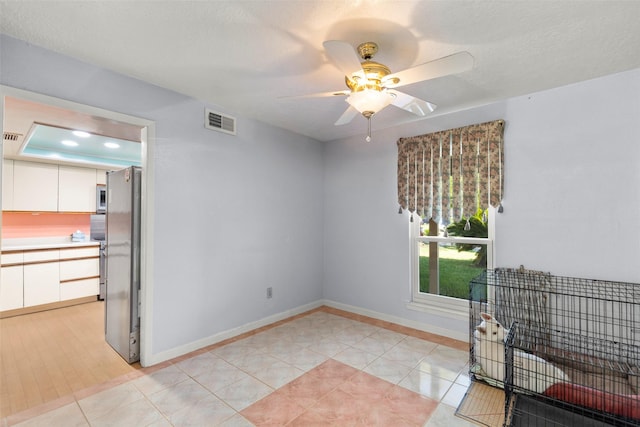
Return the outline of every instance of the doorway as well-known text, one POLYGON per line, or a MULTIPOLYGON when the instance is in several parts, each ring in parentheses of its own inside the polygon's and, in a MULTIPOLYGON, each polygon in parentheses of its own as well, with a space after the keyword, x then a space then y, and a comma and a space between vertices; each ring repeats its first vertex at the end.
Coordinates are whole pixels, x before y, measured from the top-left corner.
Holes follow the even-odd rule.
MULTIPOLYGON (((153 200, 153 144, 155 132, 154 122, 148 120, 122 114, 6 86, 0 86, 0 116, 2 120, 3 135, 7 132, 12 132, 10 120, 17 115, 11 108, 24 108, 19 113, 32 123, 37 119, 29 116, 29 106, 40 108, 39 114, 56 112, 61 115, 56 118, 57 123, 50 123, 54 116, 46 119, 49 124, 70 128, 70 121, 75 121, 77 127, 85 120, 85 130, 95 129, 96 126, 126 133, 135 128, 140 136, 140 147, 142 156, 142 193, 141 222, 142 226, 141 247, 141 288, 140 363, 143 367, 151 345, 146 341, 150 325, 146 322, 151 312, 151 275, 152 269, 153 225, 152 217, 149 213, 153 200)), ((10 156, 16 158, 15 146, 9 147, 6 134, 0 147, 3 160, 12 149, 10 156)), ((85 307, 89 310, 68 310, 76 319, 83 315, 95 318, 95 307, 85 307)), ((25 158, 21 160, 41 161, 41 160, 25 158)), ((43 122, 43 117, 39 116, 36 121, 43 122)), ((54 371, 46 375, 55 376, 54 371)), ((15 366, 15 370, 20 370, 20 366, 15 366)), ((0 211, 0 224, 3 215, 0 211)), ((0 173, 2 173, 2 166, 0 162, 0 173)), ((83 166, 77 163, 73 166, 83 166)), ((101 325, 104 327, 104 318, 101 325)), ((0 191, 0 202, 2 196, 0 191)))

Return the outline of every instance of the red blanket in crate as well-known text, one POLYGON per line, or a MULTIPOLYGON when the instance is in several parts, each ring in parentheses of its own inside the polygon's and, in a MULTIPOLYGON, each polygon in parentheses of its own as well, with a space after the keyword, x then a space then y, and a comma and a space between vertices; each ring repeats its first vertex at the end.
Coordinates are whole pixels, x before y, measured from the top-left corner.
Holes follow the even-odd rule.
POLYGON ((621 395, 605 392, 588 387, 570 383, 557 383, 545 390, 544 395, 561 401, 604 412, 636 420, 640 420, 640 395, 621 395))

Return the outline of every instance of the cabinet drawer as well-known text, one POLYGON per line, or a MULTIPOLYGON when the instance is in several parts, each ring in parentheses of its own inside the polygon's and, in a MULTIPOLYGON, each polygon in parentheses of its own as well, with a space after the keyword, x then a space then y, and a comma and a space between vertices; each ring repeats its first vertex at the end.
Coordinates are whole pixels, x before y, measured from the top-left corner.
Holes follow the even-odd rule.
POLYGON ((68 259, 81 258, 95 257, 99 257, 99 246, 93 247, 68 248, 60 249, 60 260, 68 259))
POLYGON ((99 276, 99 258, 89 258, 85 259, 66 261, 60 261, 60 281, 62 282, 70 280, 88 278, 99 276))
POLYGON ((59 249, 49 249, 51 250, 33 251, 24 251, 24 264, 35 262, 50 261, 59 261, 59 249))
POLYGON ((91 279, 87 279, 65 282, 60 284, 60 301, 91 296, 97 296, 99 292, 99 278, 93 278, 91 279))
POLYGON ((23 256, 23 252, 19 251, 21 252, 13 252, 3 253, 2 252, 0 261, 3 265, 18 264, 22 264, 23 262, 24 257, 23 256))

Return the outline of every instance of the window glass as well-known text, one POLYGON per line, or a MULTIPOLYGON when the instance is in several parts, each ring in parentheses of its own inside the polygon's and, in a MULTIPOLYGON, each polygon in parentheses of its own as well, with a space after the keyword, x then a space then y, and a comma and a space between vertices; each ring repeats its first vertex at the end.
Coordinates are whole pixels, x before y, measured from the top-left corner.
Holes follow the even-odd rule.
MULTIPOLYGON (((494 211, 478 211, 473 217, 446 225, 428 221, 414 220, 412 227, 413 261, 412 265, 413 301, 433 305, 450 305, 453 310, 468 307, 468 300, 470 296, 470 282, 485 270, 493 268, 493 243, 491 237, 493 233, 491 220, 494 216, 494 211)), ((476 286, 474 290, 475 295, 471 296, 474 301, 486 300, 486 289, 481 289, 476 286)))
POLYGON ((464 299, 469 298, 469 284, 471 280, 481 274, 487 267, 487 260, 486 255, 487 245, 463 245, 450 242, 418 242, 419 250, 419 292, 464 299))

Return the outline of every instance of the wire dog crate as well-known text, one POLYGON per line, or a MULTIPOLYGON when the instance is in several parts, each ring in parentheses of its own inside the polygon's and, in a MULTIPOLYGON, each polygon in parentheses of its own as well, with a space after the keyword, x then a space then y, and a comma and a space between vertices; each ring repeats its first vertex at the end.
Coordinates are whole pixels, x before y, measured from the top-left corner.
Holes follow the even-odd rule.
POLYGON ((546 273, 521 269, 503 269, 489 270, 471 282, 470 295, 477 295, 479 288, 486 289, 487 298, 483 301, 470 301, 470 367, 474 380, 482 380, 505 389, 505 425, 528 426, 566 426, 570 425, 593 426, 607 425, 640 426, 640 284, 554 276, 546 273))

